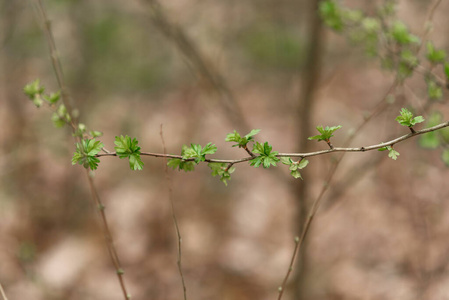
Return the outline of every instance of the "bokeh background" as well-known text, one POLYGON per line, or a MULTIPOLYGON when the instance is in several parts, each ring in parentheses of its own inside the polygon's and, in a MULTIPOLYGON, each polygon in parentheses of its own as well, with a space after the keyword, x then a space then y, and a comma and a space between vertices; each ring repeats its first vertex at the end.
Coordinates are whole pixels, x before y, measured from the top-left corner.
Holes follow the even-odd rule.
MULTIPOLYGON (((161 125, 168 153, 179 154, 183 144, 212 142, 218 146, 217 158, 239 158, 247 155, 242 149, 232 148, 223 139, 236 128, 244 135, 252 128, 262 129, 256 140, 270 142, 279 153, 324 149, 327 145, 306 140, 316 125, 342 125, 332 142, 340 146, 382 100, 394 81, 394 74, 382 70, 378 61, 365 55, 364 50, 322 26, 316 16, 316 1, 266 0, 251 1, 167 0, 157 5, 152 1, 87 1, 45 1, 70 93, 80 113, 80 120, 91 129, 102 131, 106 148, 113 149, 114 135, 136 136, 143 151, 164 152, 160 136, 161 125)), ((1 0, 0 5, 0 105, 0 281, 9 299, 124 299, 106 247, 99 218, 82 167, 71 165, 74 143, 69 129, 55 129, 50 120, 51 112, 46 108, 37 109, 22 92, 23 86, 38 77, 49 92, 58 90, 44 34, 33 1, 1 0)), ((387 158, 386 152, 349 153, 340 164, 319 209, 286 290, 285 299, 449 299, 449 214, 447 180, 449 172, 440 157, 441 149, 422 150, 414 138, 395 147, 401 153, 397 162, 387 158)), ((189 299, 275 299, 293 252, 295 236, 299 235, 308 209, 326 183, 325 179, 337 156, 312 157, 301 179, 293 180, 285 166, 265 170, 239 164, 227 188, 202 164, 191 174, 170 170, 173 200, 182 238, 182 264, 189 299)), ((182 299, 182 287, 177 268, 177 238, 173 223, 163 159, 144 157, 144 171, 130 171, 126 161, 105 156, 95 174, 95 182, 103 202, 132 299, 182 299)), ((426 102, 426 86, 418 75, 390 93, 397 101, 389 101, 383 111, 367 123, 351 144, 355 146, 374 144, 408 132, 394 121, 401 106, 411 106, 426 117, 433 108, 448 116, 445 101, 422 110, 426 102)), ((398 15, 416 35, 422 34, 430 1, 398 1, 398 15)), ((438 48, 448 49, 449 3, 443 0, 434 16, 431 38, 438 48)), ((383 1, 343 1, 347 5, 371 13, 383 1)))

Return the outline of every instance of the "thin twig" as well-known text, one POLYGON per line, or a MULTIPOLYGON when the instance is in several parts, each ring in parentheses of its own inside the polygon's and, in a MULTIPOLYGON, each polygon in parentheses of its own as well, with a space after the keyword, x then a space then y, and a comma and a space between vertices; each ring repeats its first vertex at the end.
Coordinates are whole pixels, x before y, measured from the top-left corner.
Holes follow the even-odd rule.
POLYGON ((36 6, 40 18, 42 22, 42 29, 46 37, 47 42, 49 48, 52 65, 59 87, 61 91, 61 97, 64 104, 67 109, 67 111, 72 118, 70 125, 73 131, 77 130, 76 118, 74 118, 72 101, 69 95, 67 87, 65 83, 62 67, 53 34, 51 28, 51 22, 48 17, 45 9, 41 0, 35 0, 37 4, 36 6))
POLYGON ((3 300, 8 300, 1 284, 0 285, 0 290, 3 300))
MULTIPOLYGON (((166 162, 168 158, 165 158, 165 170, 166 180, 168 184, 169 199, 171 206, 172 216, 175 227, 178 240, 178 250, 177 263, 178 269, 181 279, 183 291, 184 300, 187 300, 187 291, 183 274, 182 269, 182 238, 180 232, 176 215, 175 210, 173 198, 172 183, 171 178, 169 174, 168 166, 166 162)), ((166 152, 166 147, 163 135, 163 126, 161 123, 160 130, 160 134, 163 147, 164 155, 166 152)))
POLYGON ((427 13, 426 19, 424 23, 423 33, 422 34, 420 38, 421 39, 421 43, 418 49, 417 53, 419 53, 422 48, 423 45, 425 40, 426 40, 432 28, 431 27, 431 23, 433 19, 434 14, 437 8, 440 4, 443 1, 439 0, 436 0, 430 8, 427 13))
POLYGON ((106 241, 109 254, 115 268, 119 281, 122 291, 126 300, 130 299, 132 297, 128 293, 125 285, 124 278, 124 271, 121 266, 117 251, 114 245, 113 239, 109 227, 105 212, 105 207, 102 202, 95 187, 92 176, 90 176, 90 171, 86 168, 86 174, 88 179, 89 185, 91 191, 92 197, 95 203, 100 214, 103 226, 103 233, 106 241))
POLYGON ((294 239, 295 245, 289 267, 286 275, 283 281, 281 286, 278 289, 279 293, 278 296, 278 300, 280 300, 281 299, 285 289, 289 276, 293 269, 293 266, 299 251, 298 250, 300 245, 299 244, 300 239, 299 237, 295 237, 294 239))
MULTIPOLYGON (((379 149, 388 146, 392 146, 399 143, 416 136, 419 135, 435 131, 449 126, 449 120, 448 122, 444 122, 435 126, 420 130, 417 130, 413 133, 409 133, 388 141, 368 146, 356 147, 336 147, 329 149, 303 153, 278 153, 275 157, 294 157, 303 158, 316 156, 339 152, 365 152, 379 149)), ((141 152, 140 155, 145 156, 168 158, 180 159, 184 161, 194 161, 194 158, 184 159, 181 155, 177 155, 146 152, 141 152)), ((255 158, 251 156, 233 160, 229 159, 208 159, 206 158, 204 162, 211 163, 209 162, 220 163, 230 163, 235 164, 245 162, 255 158)), ((97 154, 96 157, 113 156, 118 156, 114 151, 110 153, 105 153, 97 154)))
MULTIPOLYGON (((61 92, 63 105, 64 103, 71 118, 70 124, 68 124, 71 128, 73 133, 76 133, 78 126, 72 103, 66 86, 61 64, 53 34, 51 28, 51 23, 41 0, 35 0, 36 5, 39 16, 42 23, 42 29, 45 35, 49 47, 52 64, 57 81, 61 92)), ((127 291, 124 280, 124 272, 120 263, 116 248, 115 248, 105 213, 105 207, 101 201, 97 191, 92 177, 86 168, 86 174, 88 181, 92 198, 99 211, 103 226, 103 231, 110 256, 116 271, 125 300, 129 300, 131 297, 127 291)), ((79 137, 74 135, 75 142, 79 142, 79 137)))

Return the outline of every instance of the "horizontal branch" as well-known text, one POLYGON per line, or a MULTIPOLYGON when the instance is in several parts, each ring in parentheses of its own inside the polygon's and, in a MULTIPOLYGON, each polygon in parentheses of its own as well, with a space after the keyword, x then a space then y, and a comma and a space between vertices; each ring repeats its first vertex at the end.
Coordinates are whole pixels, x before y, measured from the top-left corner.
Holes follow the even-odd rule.
MULTIPOLYGON (((275 156, 280 157, 296 157, 303 158, 327 154, 337 152, 363 152, 370 151, 394 145, 416 136, 419 135, 435 131, 449 126, 449 122, 445 122, 429 128, 428 128, 412 132, 389 141, 369 146, 365 146, 353 148, 344 148, 334 147, 330 149, 304 153, 279 153, 275 156)), ((185 159, 180 155, 165 154, 157 153, 145 152, 141 152, 140 156, 146 156, 168 158, 180 159, 184 161, 194 161, 194 158, 185 159)), ((205 162, 212 163, 228 163, 233 164, 245 162, 254 159, 254 157, 250 156, 244 158, 233 160, 227 159, 205 159, 205 162)), ((114 152, 107 153, 97 154, 96 157, 110 156, 116 156, 118 155, 114 152)))

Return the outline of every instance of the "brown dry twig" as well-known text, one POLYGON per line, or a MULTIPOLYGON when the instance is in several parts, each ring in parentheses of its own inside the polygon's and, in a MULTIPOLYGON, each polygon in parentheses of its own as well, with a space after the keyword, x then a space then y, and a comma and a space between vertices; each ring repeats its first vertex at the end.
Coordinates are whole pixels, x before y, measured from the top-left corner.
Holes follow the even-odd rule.
MULTIPOLYGON (((183 274, 182 269, 182 239, 175 211, 174 203, 173 198, 172 183, 170 175, 169 177, 168 167, 167 162, 165 165, 165 171, 166 179, 168 186, 169 199, 171 207, 172 217, 174 223, 178 241, 178 247, 177 264, 182 284, 184 300, 187 300, 187 291, 183 274)), ((164 155, 166 152, 166 147, 163 135, 163 127, 161 123, 160 130, 160 135, 163 147, 164 155)), ((164 158, 166 162, 168 158, 164 158)))
MULTIPOLYGON (((78 126, 76 115, 74 111, 64 78, 61 61, 60 61, 54 37, 51 28, 51 22, 48 17, 45 9, 41 0, 35 0, 34 3, 38 14, 38 18, 42 25, 42 29, 48 44, 53 68, 62 96, 62 101, 71 117, 70 126, 73 133, 76 133, 78 126)), ((103 232, 111 259, 115 268, 125 300, 127 300, 131 298, 127 291, 124 280, 124 272, 121 266, 117 251, 114 245, 112 236, 105 213, 105 207, 100 198, 97 191, 92 177, 89 171, 86 168, 86 176, 88 180, 91 196, 100 214, 101 218, 103 232)), ((79 137, 74 135, 75 142, 79 142, 79 137)))

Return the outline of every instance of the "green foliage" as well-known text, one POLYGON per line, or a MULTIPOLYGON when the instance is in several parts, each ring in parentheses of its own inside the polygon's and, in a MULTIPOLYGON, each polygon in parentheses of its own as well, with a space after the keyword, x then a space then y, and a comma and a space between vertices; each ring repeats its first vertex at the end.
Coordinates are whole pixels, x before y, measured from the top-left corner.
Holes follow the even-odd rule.
POLYGON ((389 34, 390 38, 397 42, 398 44, 403 45, 418 44, 420 43, 420 39, 416 36, 410 33, 407 27, 403 22, 396 20, 389 29, 388 36, 389 34))
POLYGON ((202 146, 198 144, 191 144, 191 147, 187 147, 183 149, 183 153, 182 155, 183 159, 189 159, 193 158, 196 164, 197 164, 206 160, 205 156, 208 154, 213 154, 217 151, 217 147, 213 144, 212 143, 208 143, 203 149, 202 146))
POLYGON ((90 133, 89 134, 90 136, 96 138, 94 137, 99 137, 103 136, 103 132, 92 130, 88 132, 90 133))
POLYGON ((40 81, 41 80, 37 79, 32 82, 26 85, 25 86, 23 90, 26 95, 31 99, 36 107, 41 107, 44 102, 44 100, 50 104, 51 105, 55 104, 56 103, 60 100, 60 92, 52 93, 49 95, 44 95, 45 87, 40 85, 40 81))
POLYGON ((61 93, 60 95, 60 91, 59 91, 55 93, 51 93, 50 95, 43 95, 44 101, 45 99, 48 103, 53 104, 57 103, 60 99, 61 93))
POLYGON ((388 157, 392 158, 393 160, 397 160, 397 159, 400 154, 400 153, 395 150, 394 150, 392 146, 385 146, 387 147, 383 147, 377 150, 379 151, 383 151, 388 150, 389 152, 388 157))
POLYGON ((231 174, 235 171, 235 167, 231 166, 230 168, 226 163, 208 163, 208 166, 211 168, 212 172, 212 176, 220 176, 220 180, 227 186, 227 180, 231 180, 231 174))
MULTIPOLYGON (((442 138, 447 137, 449 142, 449 130, 448 128, 444 128, 437 132, 430 132, 422 135, 419 139, 419 145, 424 148, 430 149, 434 149, 438 147, 439 146, 441 141, 439 140, 442 138)), ((442 117, 441 113, 432 113, 427 120, 426 127, 431 127, 435 126, 441 122, 442 121, 442 117)))
POLYGON ((276 164, 280 159, 275 156, 279 153, 276 151, 272 151, 272 146, 270 146, 267 141, 263 145, 258 142, 256 142, 253 147, 253 148, 252 152, 260 155, 254 158, 255 159, 250 160, 250 165, 255 167, 259 167, 261 165, 265 168, 269 168, 271 165, 276 166, 276 164))
POLYGON ((427 94, 429 99, 432 100, 440 100, 443 96, 443 91, 440 85, 430 78, 426 80, 427 84, 427 94))
POLYGON ((40 85, 40 81, 41 80, 37 79, 32 82, 26 85, 25 86, 23 90, 26 95, 31 99, 36 107, 41 107, 43 103, 43 101, 41 96, 45 90, 45 87, 44 87, 40 85))
POLYGON ((167 165, 172 168, 174 169, 178 168, 178 170, 184 170, 185 172, 194 171, 195 165, 193 161, 185 161, 180 159, 174 158, 170 158, 172 159, 168 159, 167 165))
MULTIPOLYGON (((172 168, 174 169, 178 168, 179 171, 184 170, 185 172, 194 171, 195 167, 195 162, 191 160, 187 161, 184 160, 184 159, 172 158, 168 160, 167 165, 172 168)), ((181 153, 181 157, 185 157, 186 153, 187 150, 188 152, 189 147, 185 145, 183 145, 181 153)))
POLYGON ((140 151, 141 147, 137 146, 138 142, 136 138, 132 139, 127 135, 125 137, 121 136, 116 136, 114 143, 116 145, 114 148, 116 152, 120 159, 127 158, 129 159, 129 165, 131 170, 142 170, 144 164, 141 159, 140 155, 140 151))
POLYGON ((328 1, 321 1, 319 5, 319 12, 325 24, 334 30, 338 32, 341 32, 344 28, 344 22, 342 16, 341 8, 336 2, 331 0, 326 0, 328 1))
POLYGON ((40 81, 41 80, 37 79, 32 82, 26 85, 25 86, 23 90, 26 95, 31 99, 33 99, 35 95, 40 94, 41 94, 45 91, 45 87, 44 87, 40 85, 40 81))
POLYGON ((51 119, 53 123, 56 128, 60 128, 64 127, 67 123, 70 123, 71 119, 71 118, 64 104, 60 104, 56 111, 52 114, 51 119))
POLYGON ((249 133, 243 137, 242 138, 238 132, 235 129, 233 133, 229 133, 226 137, 225 141, 228 142, 233 142, 237 143, 231 147, 234 147, 245 148, 249 142, 254 140, 254 135, 258 134, 260 131, 260 129, 254 129, 249 133))
POLYGON ((83 135, 84 135, 86 131, 86 127, 85 124, 81 123, 80 124, 79 122, 78 127, 74 133, 71 134, 74 136, 83 137, 83 135))
POLYGON ((309 161, 308 160, 303 158, 298 161, 294 161, 289 157, 281 157, 281 162, 284 164, 289 166, 290 173, 295 179, 299 178, 303 179, 299 171, 299 170, 304 168, 308 165, 309 161))
POLYGON ((426 46, 427 46, 427 54, 426 56, 429 61, 434 64, 441 63, 443 63, 446 57, 446 52, 443 50, 436 50, 434 47, 433 43, 429 41, 426 46))
POLYGON ((333 132, 334 132, 342 127, 343 126, 340 125, 331 127, 326 126, 324 129, 323 126, 317 126, 316 129, 322 134, 314 136, 308 138, 309 140, 313 140, 324 141, 329 142, 330 138, 333 137, 333 132))
POLYGON ((400 56, 398 68, 398 77, 402 80, 406 78, 411 76, 413 74, 413 70, 417 67, 419 63, 419 59, 418 58, 414 53, 414 52, 408 49, 401 51, 400 56))
POLYGON ((105 145, 101 141, 97 141, 94 139, 83 139, 80 143, 76 143, 76 150, 72 158, 72 165, 78 164, 83 165, 85 169, 89 168, 92 170, 96 170, 100 161, 96 156, 101 149, 105 145))
POLYGON ((400 112, 400 114, 395 120, 400 124, 404 126, 412 127, 416 124, 423 122, 424 122, 424 118, 421 116, 414 117, 412 112, 405 108, 402 108, 400 112))

